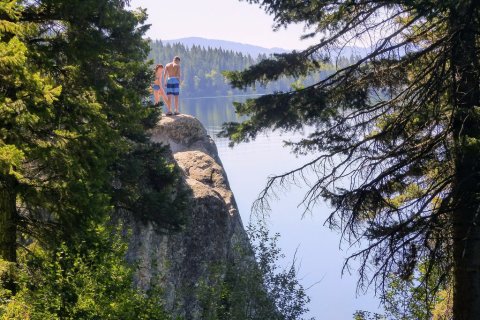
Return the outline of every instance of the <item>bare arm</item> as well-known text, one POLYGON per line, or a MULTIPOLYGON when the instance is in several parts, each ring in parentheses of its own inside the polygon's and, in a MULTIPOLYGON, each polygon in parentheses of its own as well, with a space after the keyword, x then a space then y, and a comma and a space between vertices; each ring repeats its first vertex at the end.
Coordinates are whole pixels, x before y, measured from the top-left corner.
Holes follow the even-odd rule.
POLYGON ((167 82, 167 74, 168 76, 167 68, 168 64, 164 69, 162 77, 163 77, 164 86, 166 86, 167 82))

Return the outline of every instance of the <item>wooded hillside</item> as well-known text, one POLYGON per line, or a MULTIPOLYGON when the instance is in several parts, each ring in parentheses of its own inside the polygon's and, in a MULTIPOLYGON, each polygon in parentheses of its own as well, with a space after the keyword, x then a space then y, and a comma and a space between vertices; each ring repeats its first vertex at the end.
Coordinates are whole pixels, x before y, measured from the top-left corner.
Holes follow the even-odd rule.
MULTIPOLYGON (((244 54, 227 50, 215 48, 195 46, 189 47, 179 43, 175 44, 164 44, 161 40, 157 40, 150 43, 151 51, 148 58, 153 60, 155 64, 166 64, 172 61, 174 56, 181 56, 182 76, 183 81, 182 88, 182 96, 187 97, 195 97, 246 94, 256 93, 257 94, 291 90, 292 86, 304 86, 315 82, 336 68, 332 63, 325 64, 320 72, 296 79, 292 77, 281 77, 277 80, 262 86, 259 81, 255 87, 242 90, 232 88, 229 83, 222 74, 225 71, 234 71, 243 70, 260 61, 269 58, 265 55, 261 55, 256 59, 244 54)), ((338 68, 350 64, 359 59, 359 57, 345 57, 341 56, 334 62, 338 68)))

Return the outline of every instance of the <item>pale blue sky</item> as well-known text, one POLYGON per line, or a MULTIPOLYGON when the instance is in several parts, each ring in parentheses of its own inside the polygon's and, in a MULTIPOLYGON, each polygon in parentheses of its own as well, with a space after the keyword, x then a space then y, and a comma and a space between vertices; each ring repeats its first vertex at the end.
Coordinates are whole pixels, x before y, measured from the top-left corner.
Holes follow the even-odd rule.
POLYGON ((149 18, 148 23, 152 25, 147 35, 152 39, 161 39, 165 40, 196 36, 211 39, 226 40, 256 45, 268 48, 277 47, 288 49, 302 49, 313 43, 312 41, 300 41, 299 38, 303 31, 303 26, 297 25, 291 26, 286 30, 281 30, 276 32, 272 31, 273 19, 257 6, 236 0, 131 0, 131 7, 142 7, 148 10, 149 18))

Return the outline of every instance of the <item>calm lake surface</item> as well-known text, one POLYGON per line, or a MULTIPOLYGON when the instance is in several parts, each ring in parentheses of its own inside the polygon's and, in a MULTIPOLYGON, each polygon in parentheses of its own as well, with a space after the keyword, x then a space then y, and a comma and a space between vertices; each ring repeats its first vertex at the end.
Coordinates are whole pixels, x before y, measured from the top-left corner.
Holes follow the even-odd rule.
MULTIPOLYGON (((323 224, 330 211, 326 204, 318 205, 312 213, 302 218, 303 208, 298 206, 306 189, 300 186, 278 193, 279 198, 271 203, 271 212, 267 220, 272 234, 280 233, 279 245, 286 256, 282 266, 289 266, 297 250, 296 258, 299 268, 298 274, 305 288, 312 287, 307 291, 311 299, 309 315, 321 319, 336 320, 353 319, 353 313, 357 310, 379 311, 379 299, 374 297, 373 292, 357 295, 356 285, 357 277, 353 268, 351 275, 347 274, 341 275, 342 266, 346 257, 353 252, 346 247, 341 249, 338 234, 328 229, 323 224)), ((251 206, 266 183, 268 176, 280 174, 294 169, 307 161, 308 157, 297 157, 290 153, 289 149, 283 147, 283 140, 298 139, 299 135, 273 133, 260 137, 255 141, 238 145, 233 148, 228 147, 228 140, 216 137, 216 133, 220 130, 222 123, 241 120, 235 114, 232 102, 243 100, 238 98, 219 98, 185 99, 181 100, 180 112, 195 116, 201 121, 216 143, 221 160, 227 173, 231 188, 234 193, 244 225, 248 224, 251 214, 251 206)))

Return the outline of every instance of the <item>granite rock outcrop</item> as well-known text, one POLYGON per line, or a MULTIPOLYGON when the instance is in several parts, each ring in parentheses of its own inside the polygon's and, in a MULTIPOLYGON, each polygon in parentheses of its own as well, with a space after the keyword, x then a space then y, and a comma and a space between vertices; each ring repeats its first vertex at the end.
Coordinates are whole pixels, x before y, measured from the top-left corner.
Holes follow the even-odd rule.
POLYGON ((174 160, 182 172, 185 184, 191 191, 191 196, 186 225, 182 231, 168 234, 156 229, 155 224, 136 221, 132 218, 128 219, 127 225, 132 231, 127 256, 128 260, 137 263, 138 267, 135 277, 135 284, 144 291, 154 286, 160 286, 165 294, 166 309, 186 319, 202 319, 202 309, 200 297, 201 286, 205 284, 209 285, 218 280, 219 269, 221 278, 226 263, 240 264, 253 262, 253 255, 244 253, 249 251, 248 239, 240 217, 233 193, 230 189, 227 176, 218 155, 216 145, 198 120, 188 115, 180 115, 172 117, 163 117, 151 133, 151 140, 169 146, 174 160), (216 269, 216 277, 212 277, 212 269, 216 269))

